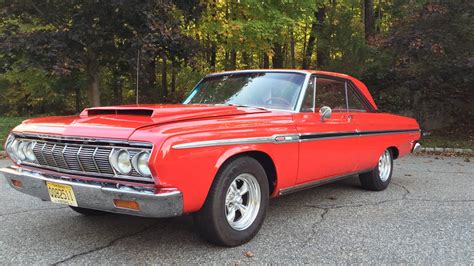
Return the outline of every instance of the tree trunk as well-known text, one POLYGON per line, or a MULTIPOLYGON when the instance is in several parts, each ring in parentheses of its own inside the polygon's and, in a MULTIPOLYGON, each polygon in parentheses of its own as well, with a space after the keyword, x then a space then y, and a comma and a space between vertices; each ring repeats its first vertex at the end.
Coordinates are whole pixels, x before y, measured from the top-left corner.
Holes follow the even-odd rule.
POLYGON ((167 83, 167 57, 165 53, 163 53, 162 56, 162 62, 161 76, 162 86, 162 98, 165 102, 168 94, 167 83))
POLYGON ((382 12, 382 1, 380 0, 378 0, 376 15, 377 17, 377 22, 375 26, 375 32, 380 33, 381 31, 382 12))
POLYGON ((75 105, 76 113, 80 113, 82 111, 81 100, 81 90, 80 86, 76 85, 75 88, 75 105))
POLYGON ((294 70, 296 67, 295 50, 295 45, 294 30, 292 27, 290 30, 290 58, 291 66, 294 70))
POLYGON ((99 72, 99 67, 97 57, 93 52, 89 51, 87 54, 86 71, 87 79, 88 97, 90 106, 100 106, 100 94, 99 81, 100 77, 99 72))
POLYGON ((224 70, 230 70, 230 62, 229 64, 230 59, 229 57, 229 53, 226 49, 224 56, 224 70))
POLYGON ((146 57, 144 55, 141 60, 143 63, 143 71, 139 71, 139 103, 151 103, 154 99, 158 99, 159 95, 158 91, 156 88, 156 62, 155 55, 151 55, 146 57))
POLYGON ((278 43, 274 43, 273 48, 274 53, 272 59, 272 68, 283 68, 284 55, 283 54, 283 47, 278 43))
POLYGON ((310 64, 313 51, 314 43, 315 45, 317 26, 317 21, 316 16, 317 18, 317 12, 314 13, 315 17, 313 20, 311 27, 311 30, 308 41, 306 47, 305 53, 304 53, 302 65, 302 69, 308 69, 310 64))
POLYGON ((263 53, 263 64, 262 68, 264 69, 268 69, 269 67, 269 57, 267 53, 263 53))
POLYGON ((251 69, 252 61, 252 54, 250 54, 247 52, 242 52, 242 58, 243 68, 249 69, 250 67, 251 69))
MULTIPOLYGON (((317 48, 316 47, 317 59, 317 67, 321 68, 320 67, 326 64, 326 60, 328 56, 327 57, 326 52, 322 44, 322 34, 319 34, 317 48)), ((324 26, 324 22, 326 14, 326 10, 323 6, 323 8, 318 8, 317 13, 316 11, 317 27, 318 32, 322 32, 324 26)))
MULTIPOLYGON (((310 68, 310 65, 313 52, 315 43, 316 43, 316 37, 317 33, 319 36, 318 40, 321 40, 321 34, 322 32, 325 15, 326 12, 325 7, 320 7, 314 12, 314 16, 313 21, 311 26, 311 30, 306 49, 305 54, 303 58, 302 69, 306 69, 310 68)), ((320 45, 317 45, 317 54, 320 49, 320 45)), ((319 61, 319 56, 318 58, 318 63, 319 61)))
POLYGON ((176 90, 176 62, 174 58, 171 62, 172 73, 171 74, 171 92, 174 94, 176 90))
POLYGON ((237 53, 235 49, 232 49, 230 55, 230 70, 235 70, 237 67, 237 53))
POLYGON ((304 31, 303 40, 303 46, 301 56, 302 54, 302 58, 304 58, 306 52, 307 40, 307 33, 308 25, 309 24, 305 23, 304 31))
POLYGON ((374 26, 374 19, 373 0, 364 0, 363 3, 363 12, 365 36, 366 41, 367 40, 373 36, 375 27, 374 26))
POLYGON ((113 93, 113 103, 117 105, 120 104, 122 104, 122 82, 121 77, 119 73, 115 72, 114 74, 113 72, 112 82, 111 82, 113 89, 112 87, 113 93))
POLYGON ((215 72, 216 68, 216 59, 217 49, 216 44, 212 44, 211 46, 210 63, 211 68, 212 72, 215 72))

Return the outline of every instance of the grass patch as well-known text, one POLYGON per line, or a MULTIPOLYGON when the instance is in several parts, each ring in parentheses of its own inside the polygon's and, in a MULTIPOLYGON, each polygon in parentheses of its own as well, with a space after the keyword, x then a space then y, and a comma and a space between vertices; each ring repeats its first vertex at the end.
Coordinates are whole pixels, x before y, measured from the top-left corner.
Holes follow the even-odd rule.
POLYGON ((433 134, 428 136, 424 136, 420 141, 423 147, 428 147, 433 148, 437 147, 444 148, 467 148, 474 149, 474 138, 471 136, 452 136, 454 135, 442 136, 437 134, 433 134))
POLYGON ((3 150, 6 139, 10 130, 21 123, 24 120, 28 118, 26 117, 1 117, 0 115, 0 144, 1 142, 0 151, 2 151, 3 150))

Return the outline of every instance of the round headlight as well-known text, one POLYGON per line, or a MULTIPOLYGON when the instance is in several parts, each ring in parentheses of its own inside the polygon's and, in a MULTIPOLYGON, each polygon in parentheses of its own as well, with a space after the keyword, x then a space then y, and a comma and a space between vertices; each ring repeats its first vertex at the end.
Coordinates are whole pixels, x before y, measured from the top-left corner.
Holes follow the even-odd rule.
POLYGON ((134 166, 137 171, 138 172, 143 176, 150 176, 151 174, 148 163, 149 159, 149 153, 147 152, 140 152, 140 153, 135 156, 134 155, 133 162, 134 166))
POLYGON ((24 152, 25 147, 27 143, 23 142, 24 141, 19 141, 19 143, 16 150, 16 155, 19 160, 25 160, 26 158, 26 156, 24 152))
POLYGON ((130 157, 128 151, 124 150, 120 150, 116 155, 116 162, 114 166, 118 172, 119 171, 122 174, 126 174, 130 173, 132 169, 132 165, 130 159, 130 157))
POLYGON ((15 139, 16 140, 11 141, 7 146, 7 151, 8 151, 11 158, 14 159, 18 159, 17 157, 17 153, 19 142, 19 141, 15 139))
POLYGON ((23 153, 24 153, 27 160, 32 162, 36 161, 36 158, 33 151, 33 148, 35 144, 34 142, 30 142, 26 144, 25 144, 23 149, 23 153))

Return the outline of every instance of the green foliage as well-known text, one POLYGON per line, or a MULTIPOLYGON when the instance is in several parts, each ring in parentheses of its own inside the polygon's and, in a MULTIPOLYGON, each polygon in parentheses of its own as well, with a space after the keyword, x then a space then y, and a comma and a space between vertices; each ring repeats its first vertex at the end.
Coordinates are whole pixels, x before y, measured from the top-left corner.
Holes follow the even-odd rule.
POLYGON ((0 112, 9 115, 28 115, 49 113, 64 114, 71 113, 72 109, 68 104, 68 102, 63 100, 69 91, 62 86, 66 83, 60 79, 49 74, 40 68, 30 67, 22 68, 19 64, 15 64, 10 71, 0 75, 0 93, 3 99, 0 103, 0 112))
POLYGON ((473 115, 473 91, 470 86, 473 80, 473 1, 399 0, 373 1, 374 35, 367 37, 364 31, 364 4, 367 0, 243 0, 203 1, 199 0, 56 2, 34 0, 23 4, 1 3, 0 16, 0 92, 6 99, 0 103, 0 114, 25 115, 52 113, 75 113, 99 99, 102 105, 135 103, 137 82, 140 89, 139 102, 180 102, 202 76, 210 72, 235 69, 271 67, 320 69, 348 73, 363 80, 368 86, 381 110, 413 116, 421 122, 424 129, 434 129, 456 125, 468 127, 473 115), (138 82, 136 78, 138 51, 140 55, 138 82))
POLYGON ((6 117, 0 116, 0 151, 2 151, 4 147, 3 146, 10 131, 12 129, 19 124, 24 120, 28 118, 24 117, 6 117))
POLYGON ((474 34, 472 30, 474 23, 472 12, 473 2, 465 1, 458 2, 428 3, 416 10, 407 11, 404 21, 398 22, 387 35, 388 37, 381 51, 393 54, 392 61, 386 64, 389 68, 376 70, 387 75, 372 80, 378 83, 381 89, 380 95, 384 98, 391 97, 392 101, 381 102, 384 108, 391 111, 407 110, 406 113, 416 117, 423 122, 424 127, 433 129, 448 127, 455 124, 459 127, 472 127, 471 122, 474 112, 472 82, 474 78, 473 52, 474 34))

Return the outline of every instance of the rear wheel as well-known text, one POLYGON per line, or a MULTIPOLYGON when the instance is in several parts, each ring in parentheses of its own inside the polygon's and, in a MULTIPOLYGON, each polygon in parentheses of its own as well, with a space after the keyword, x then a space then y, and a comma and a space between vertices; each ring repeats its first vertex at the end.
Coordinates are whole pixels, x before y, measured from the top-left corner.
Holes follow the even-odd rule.
POLYGON ((79 207, 69 206, 74 211, 83 215, 90 216, 99 216, 108 214, 108 212, 106 212, 98 210, 83 208, 79 207))
POLYGON ((264 170, 260 163, 254 159, 249 157, 240 157, 225 165, 219 172, 210 190, 204 206, 199 212, 195 214, 195 223, 201 235, 209 241, 215 244, 225 246, 236 246, 247 242, 255 236, 261 227, 265 216, 269 198, 269 189, 268 180, 264 170))
POLYGON ((386 149, 382 154, 379 159, 378 164, 373 170, 367 173, 360 174, 359 178, 361 183, 361 186, 366 189, 376 191, 380 191, 386 189, 389 184, 391 180, 393 169, 393 155, 390 149, 386 149))

